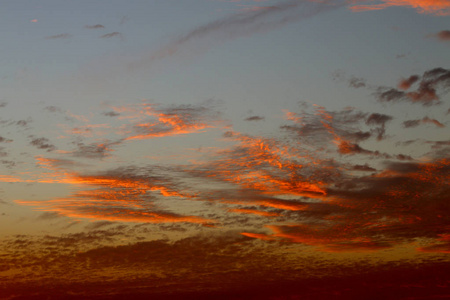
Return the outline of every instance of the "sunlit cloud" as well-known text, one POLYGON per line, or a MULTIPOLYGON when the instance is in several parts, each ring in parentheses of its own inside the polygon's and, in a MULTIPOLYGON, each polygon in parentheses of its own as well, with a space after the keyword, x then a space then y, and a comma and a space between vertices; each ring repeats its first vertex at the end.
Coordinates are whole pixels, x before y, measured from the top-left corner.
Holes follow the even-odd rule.
POLYGON ((442 68, 436 68, 427 71, 420 77, 417 75, 413 75, 407 79, 400 82, 399 87, 406 90, 410 88, 413 83, 417 82, 418 86, 416 90, 408 92, 399 90, 392 88, 379 88, 376 94, 380 102, 387 102, 408 101, 414 103, 420 103, 425 106, 440 104, 440 94, 447 94, 450 89, 450 70, 442 68))
POLYGON ((351 0, 349 2, 355 5, 349 7, 351 10, 356 11, 381 10, 390 7, 410 7, 416 9, 419 13, 423 13, 434 14, 440 16, 445 16, 450 15, 450 0, 381 0, 357 1, 351 0), (370 2, 367 4, 358 4, 361 2, 370 2))

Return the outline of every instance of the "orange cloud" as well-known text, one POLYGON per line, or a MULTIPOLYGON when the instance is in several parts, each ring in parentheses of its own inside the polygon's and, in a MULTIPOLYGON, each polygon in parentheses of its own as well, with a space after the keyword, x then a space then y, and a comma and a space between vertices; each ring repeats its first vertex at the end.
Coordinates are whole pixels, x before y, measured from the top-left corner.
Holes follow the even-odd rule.
MULTIPOLYGON (((362 5, 357 4, 350 7, 351 10, 356 11, 378 10, 383 9, 390 7, 397 6, 411 7, 416 9, 419 13, 423 13, 434 14, 440 16, 445 16, 450 15, 450 0, 387 0, 375 1, 371 0, 370 2, 382 2, 382 3, 362 5)), ((361 1, 351 1, 353 3, 357 3, 361 1)))

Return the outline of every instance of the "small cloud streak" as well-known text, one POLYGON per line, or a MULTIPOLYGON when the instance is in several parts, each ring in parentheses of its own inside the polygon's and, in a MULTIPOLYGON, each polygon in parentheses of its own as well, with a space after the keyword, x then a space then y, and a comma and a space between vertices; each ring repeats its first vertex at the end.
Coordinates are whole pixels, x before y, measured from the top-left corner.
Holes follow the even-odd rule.
POLYGON ((67 39, 72 37, 72 35, 67 33, 62 33, 64 34, 61 34, 45 37, 45 39, 67 39))
POLYGON ((252 116, 248 117, 244 120, 247 121, 261 121, 265 120, 265 118, 261 116, 252 116))
POLYGON ((113 33, 108 33, 100 36, 99 38, 107 38, 120 37, 123 35, 119 32, 111 32, 113 33))
POLYGON ((85 28, 88 29, 100 29, 105 28, 104 26, 100 24, 95 24, 97 25, 86 25, 85 28))

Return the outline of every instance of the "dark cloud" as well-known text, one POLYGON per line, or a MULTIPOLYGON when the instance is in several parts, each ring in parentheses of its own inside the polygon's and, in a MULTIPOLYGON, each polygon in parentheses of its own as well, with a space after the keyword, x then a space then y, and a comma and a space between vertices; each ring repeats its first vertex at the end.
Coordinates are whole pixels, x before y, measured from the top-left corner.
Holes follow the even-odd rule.
POLYGON ((450 30, 443 30, 438 33, 434 35, 440 40, 443 41, 450 41, 450 30))
POLYGON ((121 114, 113 111, 108 111, 110 112, 103 112, 102 114, 106 116, 113 117, 119 116, 121 114))
POLYGON ((48 220, 52 220, 56 219, 61 218, 61 215, 57 213, 53 212, 45 212, 41 214, 37 217, 37 220, 41 220, 44 221, 48 220))
POLYGON ((247 121, 261 121, 265 119, 264 117, 260 116, 252 116, 248 117, 244 120, 247 121))
POLYGON ((421 119, 412 120, 408 120, 403 122, 403 126, 406 128, 411 128, 419 126, 421 124, 430 123, 428 124, 433 124, 437 127, 441 128, 445 127, 445 125, 435 119, 432 119, 428 117, 425 117, 421 119))
POLYGON ((63 113, 63 111, 60 107, 52 106, 48 106, 44 108, 46 110, 53 113, 63 113))
POLYGON ((97 25, 86 25, 85 28, 88 29, 96 29, 105 28, 104 26, 100 24, 95 24, 97 25))
POLYGON ((406 92, 395 90, 397 89, 389 89, 387 90, 383 88, 380 88, 376 94, 379 100, 379 101, 384 102, 399 101, 404 99, 406 94, 404 93, 406 92))
POLYGON ((65 39, 73 37, 71 36, 73 35, 66 33, 62 33, 64 34, 61 34, 45 37, 45 39, 65 39))
MULTIPOLYGON (((16 166, 16 162, 11 160, 0 160, 0 164, 1 164, 6 167, 6 168, 11 169, 16 166)), ((5 156, 7 155, 2 155, 2 153, 6 153, 7 152, 2 152, 0 147, 0 157, 5 156)))
POLYGON ((366 164, 364 165, 356 165, 352 166, 351 170, 358 171, 363 171, 374 172, 378 171, 376 169, 371 167, 366 164))
POLYGON ((439 104, 440 102, 440 96, 446 94, 450 89, 450 70, 442 68, 437 68, 424 72, 422 76, 414 75, 411 76, 407 79, 402 80, 399 85, 401 89, 409 89, 411 85, 416 82, 418 83, 417 89, 410 92, 406 92, 391 88, 378 88, 375 94, 379 101, 384 102, 408 101, 414 103, 420 103, 425 106, 439 104))
POLYGON ((71 152, 73 156, 78 157, 93 159, 102 159, 112 155, 110 153, 114 151, 112 147, 121 144, 123 140, 119 140, 115 141, 106 141, 102 143, 96 143, 86 144, 82 142, 77 142, 76 145, 77 149, 71 152))
POLYGON ((419 126, 421 122, 421 120, 408 120, 403 122, 403 126, 406 128, 410 128, 419 126))
POLYGON ((108 33, 100 36, 100 38, 109 38, 116 37, 120 37, 123 35, 119 32, 111 32, 113 33, 108 33))
POLYGON ((18 120, 20 121, 16 121, 15 124, 22 127, 26 127, 31 121, 32 120, 18 120))
POLYGON ((57 148, 52 144, 51 144, 49 140, 46 138, 36 138, 31 136, 29 137, 33 139, 30 141, 30 145, 32 145, 39 149, 46 150, 49 152, 54 150, 57 148))
POLYGON ((9 154, 5 151, 4 150, 5 148, 4 147, 0 147, 0 157, 5 157, 9 154))
POLYGON ((366 87, 366 83, 365 79, 361 78, 353 77, 351 77, 348 81, 349 86, 353 88, 359 88, 366 87))
POLYGON ((6 107, 7 103, 8 102, 1 102, 0 104, 0 108, 5 107, 6 107))
POLYGON ((0 143, 9 143, 13 141, 13 140, 5 138, 1 136, 0 137, 0 143))
POLYGON ((410 54, 408 53, 409 54, 401 53, 403 54, 398 54, 394 57, 397 59, 401 59, 406 57, 410 54))
POLYGON ((385 134, 385 124, 394 118, 392 117, 387 115, 376 113, 372 113, 374 114, 369 115, 366 121, 367 126, 368 125, 381 125, 380 127, 373 129, 373 131, 376 135, 377 136, 377 140, 379 141, 383 139, 385 134))
POLYGON ((426 143, 432 144, 432 148, 434 149, 438 149, 442 147, 449 146, 450 146, 450 140, 446 140, 444 141, 429 141, 426 143))
POLYGON ((91 223, 85 227, 87 228, 85 229, 90 230, 97 230, 101 228, 117 224, 115 222, 105 221, 98 221, 96 222, 91 223))

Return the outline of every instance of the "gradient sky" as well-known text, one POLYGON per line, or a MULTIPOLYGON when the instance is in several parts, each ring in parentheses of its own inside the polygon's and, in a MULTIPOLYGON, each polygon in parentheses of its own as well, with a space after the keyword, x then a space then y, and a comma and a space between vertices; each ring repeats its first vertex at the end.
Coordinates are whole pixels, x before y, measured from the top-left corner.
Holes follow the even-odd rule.
POLYGON ((0 299, 80 298, 103 299, 126 297, 256 299, 431 299, 449 297, 450 209, 450 0, 351 0, 343 1, 263 0, 117 1, 17 0, 4 2, 0 20, 0 299))

